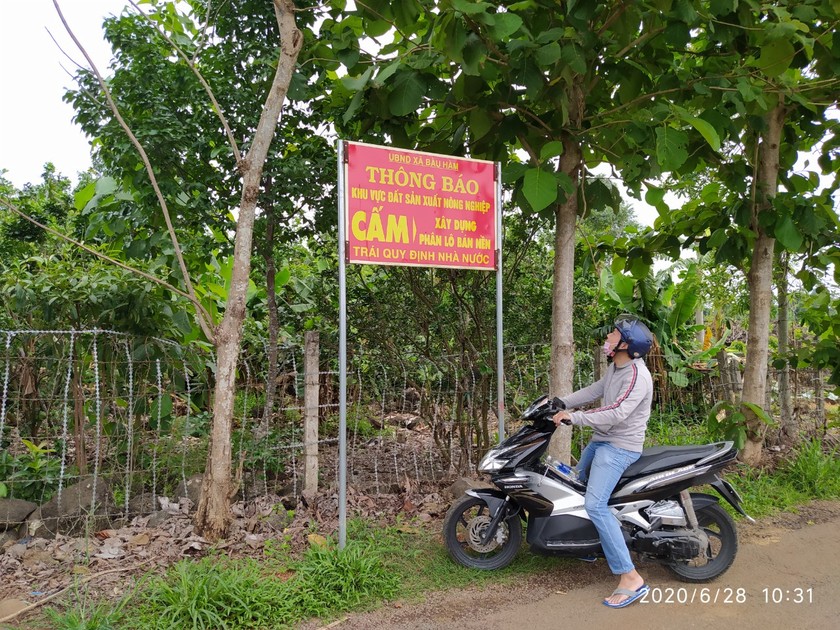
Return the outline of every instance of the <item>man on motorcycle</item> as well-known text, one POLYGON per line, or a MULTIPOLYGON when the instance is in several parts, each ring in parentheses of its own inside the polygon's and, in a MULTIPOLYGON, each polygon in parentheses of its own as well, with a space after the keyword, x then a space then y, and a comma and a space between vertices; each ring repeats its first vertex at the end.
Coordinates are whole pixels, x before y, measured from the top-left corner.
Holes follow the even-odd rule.
POLYGON ((600 535, 602 549, 612 572, 620 577, 618 587, 603 603, 609 607, 620 608, 629 605, 646 594, 649 589, 633 564, 618 521, 608 507, 608 500, 625 470, 641 456, 652 399, 652 378, 643 358, 653 346, 653 335, 644 323, 632 316, 623 316, 616 320, 614 329, 607 335, 602 351, 613 360, 602 379, 563 398, 566 409, 574 409, 602 398, 602 406, 584 411, 560 411, 554 417, 554 423, 591 427, 594 432, 591 440, 582 453, 577 468, 580 480, 587 484, 585 509, 600 535))

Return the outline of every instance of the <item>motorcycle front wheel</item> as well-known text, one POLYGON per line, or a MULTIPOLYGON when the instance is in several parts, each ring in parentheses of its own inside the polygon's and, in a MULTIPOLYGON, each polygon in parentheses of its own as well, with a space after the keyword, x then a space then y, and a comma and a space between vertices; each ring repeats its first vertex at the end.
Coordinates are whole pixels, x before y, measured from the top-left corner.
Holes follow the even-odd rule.
POLYGON ((734 521, 731 517, 723 508, 716 504, 711 504, 699 509, 696 513, 699 527, 705 532, 709 540, 709 548, 699 558, 686 562, 676 562, 667 566, 679 579, 686 582, 701 583, 711 581, 725 572, 733 563, 738 547, 737 535, 734 521))
POLYGON ((510 564, 519 550, 522 538, 522 527, 520 518, 515 516, 501 522, 492 538, 484 544, 480 542, 491 521, 493 516, 486 502, 476 497, 465 495, 451 506, 444 521, 443 533, 447 549, 453 560, 466 567, 485 570, 492 570, 504 568, 510 564))

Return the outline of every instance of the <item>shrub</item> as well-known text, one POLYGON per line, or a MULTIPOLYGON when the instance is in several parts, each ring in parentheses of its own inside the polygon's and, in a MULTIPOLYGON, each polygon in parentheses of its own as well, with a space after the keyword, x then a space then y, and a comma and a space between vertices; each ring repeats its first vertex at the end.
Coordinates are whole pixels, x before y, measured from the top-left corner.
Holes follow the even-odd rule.
POLYGON ((398 578, 384 568, 380 554, 369 546, 350 544, 341 551, 332 543, 309 548, 300 561, 290 565, 294 572, 286 581, 276 573, 287 573, 286 568, 270 562, 260 563, 253 559, 231 560, 218 557, 208 557, 197 562, 185 560, 174 565, 164 576, 152 580, 140 595, 137 614, 132 621, 137 628, 181 628, 185 629, 266 628, 286 627, 308 617, 323 616, 354 609, 397 594, 400 585, 398 578))
POLYGON ((780 472, 785 481, 798 490, 813 498, 832 498, 840 496, 840 455, 835 448, 826 453, 819 440, 813 439, 802 444, 799 448, 795 458, 784 465, 780 472))

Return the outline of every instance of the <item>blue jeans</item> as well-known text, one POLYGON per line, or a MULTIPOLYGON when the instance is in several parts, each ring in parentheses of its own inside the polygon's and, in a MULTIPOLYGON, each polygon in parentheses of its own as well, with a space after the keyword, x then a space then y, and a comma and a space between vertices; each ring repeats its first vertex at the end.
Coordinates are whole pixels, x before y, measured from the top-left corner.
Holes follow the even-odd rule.
POLYGON ((612 573, 617 575, 632 571, 634 567, 618 521, 608 506, 608 501, 611 494, 626 468, 639 459, 642 454, 617 447, 608 442, 592 441, 586 447, 582 453, 576 469, 581 480, 587 483, 585 498, 585 510, 599 533, 602 548, 612 573))

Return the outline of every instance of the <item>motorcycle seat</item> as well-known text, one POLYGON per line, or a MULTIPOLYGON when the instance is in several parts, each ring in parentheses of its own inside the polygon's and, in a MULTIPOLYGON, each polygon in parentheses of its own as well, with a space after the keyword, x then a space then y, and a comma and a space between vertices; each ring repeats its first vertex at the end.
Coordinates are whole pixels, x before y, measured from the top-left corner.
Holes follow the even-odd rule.
POLYGON ((709 456, 719 452, 721 454, 727 450, 724 441, 712 444, 693 446, 657 446, 644 449, 641 457, 624 471, 621 481, 625 481, 636 477, 656 473, 668 469, 691 465, 709 456))

